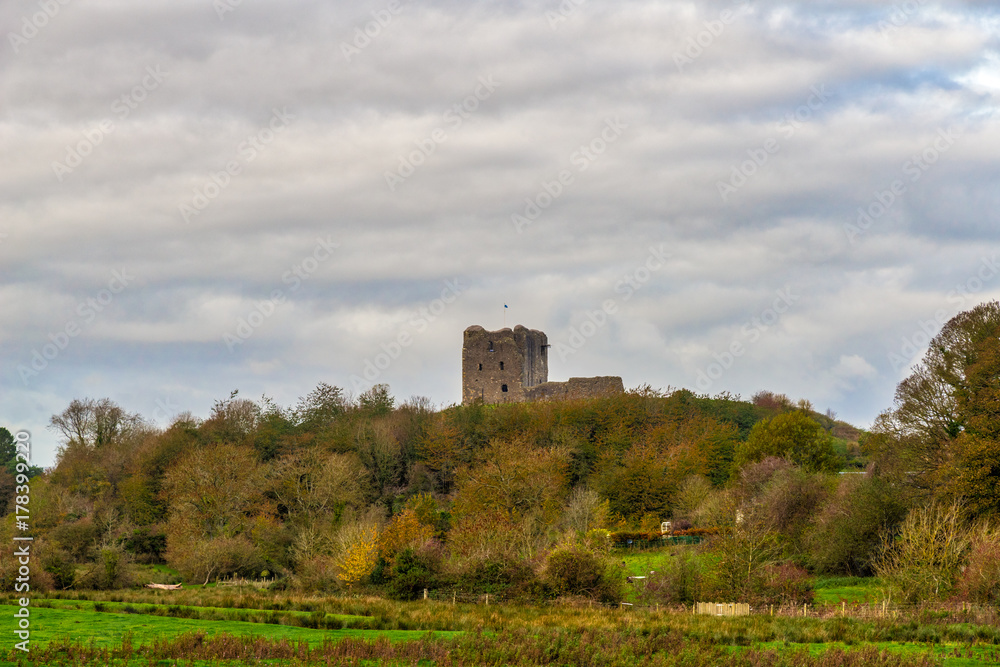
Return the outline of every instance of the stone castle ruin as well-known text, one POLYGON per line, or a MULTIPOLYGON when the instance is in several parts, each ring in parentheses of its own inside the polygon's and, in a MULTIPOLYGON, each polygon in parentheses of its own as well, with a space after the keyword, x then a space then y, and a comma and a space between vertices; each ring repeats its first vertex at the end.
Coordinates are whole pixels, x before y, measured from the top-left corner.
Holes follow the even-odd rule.
POLYGON ((566 382, 548 382, 548 346, 546 333, 520 326, 487 332, 482 326, 472 325, 464 331, 462 361, 463 405, 480 400, 485 403, 495 403, 571 399, 611 395, 624 392, 622 379, 618 377, 571 378, 566 382))

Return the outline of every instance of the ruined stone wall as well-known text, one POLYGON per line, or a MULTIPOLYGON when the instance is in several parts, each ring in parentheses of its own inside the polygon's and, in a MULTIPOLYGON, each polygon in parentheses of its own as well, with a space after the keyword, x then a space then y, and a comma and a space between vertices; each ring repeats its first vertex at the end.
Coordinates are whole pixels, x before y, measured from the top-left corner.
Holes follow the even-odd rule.
POLYGON ((599 376, 586 378, 571 378, 566 382, 548 382, 525 390, 526 400, 563 400, 600 397, 618 394, 624 392, 622 377, 612 376, 599 376))
POLYGON ((543 332, 529 329, 519 325, 513 329, 507 328, 496 331, 486 331, 482 326, 471 326, 465 330, 463 344, 463 404, 481 400, 486 403, 519 402, 526 400, 525 389, 547 381, 547 338, 543 332))

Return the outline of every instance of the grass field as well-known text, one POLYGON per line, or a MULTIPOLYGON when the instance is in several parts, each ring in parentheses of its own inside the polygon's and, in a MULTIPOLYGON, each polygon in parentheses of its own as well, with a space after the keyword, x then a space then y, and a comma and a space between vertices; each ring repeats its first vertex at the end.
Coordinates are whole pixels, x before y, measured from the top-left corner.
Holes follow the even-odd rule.
MULTIPOLYGON (((586 665, 614 667, 628 665, 696 666, 707 664, 764 667, 821 667, 939 665, 958 667, 1000 664, 1000 635, 995 612, 913 610, 877 618, 841 616, 801 617, 758 615, 722 619, 645 606, 606 608, 581 602, 532 606, 468 604, 431 601, 395 602, 375 597, 310 595, 243 588, 194 586, 176 592, 139 589, 106 592, 66 591, 31 599, 31 654, 27 657, 8 646, 0 650, 0 665, 144 665, 328 664, 403 665, 586 665)), ((816 602, 827 609, 878 601, 882 592, 878 580, 840 577, 816 579, 816 602)), ((641 576, 666 567, 671 557, 667 551, 618 554, 626 574, 641 576)), ((13 621, 12 595, 0 601, 13 621)))
MULTIPOLYGON (((32 611, 32 642, 41 645, 70 638, 78 639, 85 644, 101 648, 108 648, 120 645, 127 634, 134 645, 148 644, 151 640, 179 635, 185 632, 203 632, 208 637, 228 633, 241 636, 249 635, 272 639, 285 639, 319 645, 326 639, 338 639, 346 637, 365 638, 387 638, 392 641, 416 639, 427 633, 413 630, 317 629, 277 624, 236 621, 216 621, 158 616, 141 613, 127 613, 97 612, 91 610, 66 608, 61 609, 39 607, 32 611)), ((454 634, 445 632, 443 636, 454 634)))

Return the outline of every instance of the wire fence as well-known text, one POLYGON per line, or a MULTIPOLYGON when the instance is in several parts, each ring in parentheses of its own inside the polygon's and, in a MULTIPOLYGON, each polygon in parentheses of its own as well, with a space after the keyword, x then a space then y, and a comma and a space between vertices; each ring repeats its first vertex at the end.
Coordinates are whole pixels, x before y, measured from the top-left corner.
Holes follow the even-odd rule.
POLYGON ((666 546, 689 545, 696 545, 705 539, 701 536, 666 536, 649 540, 645 539, 630 539, 612 544, 612 551, 617 552, 636 550, 644 550, 661 549, 666 546))

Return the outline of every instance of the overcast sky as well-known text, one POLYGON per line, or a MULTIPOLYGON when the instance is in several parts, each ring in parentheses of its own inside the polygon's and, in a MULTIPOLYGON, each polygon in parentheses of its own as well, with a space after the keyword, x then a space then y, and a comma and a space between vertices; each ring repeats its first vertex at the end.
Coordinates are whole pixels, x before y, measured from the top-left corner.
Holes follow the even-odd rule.
POLYGON ((551 379, 620 374, 626 386, 688 387, 700 393, 779 391, 865 427, 891 403, 894 389, 944 320, 1000 293, 1000 121, 1000 13, 993 2, 680 2, 564 0, 470 2, 177 0, 9 0, 0 5, 0 190, 0 355, 3 371, 0 424, 33 432, 37 463, 52 464, 58 442, 47 421, 76 398, 106 397, 163 425, 184 410, 203 417, 232 391, 289 405, 323 381, 356 393, 385 381, 399 400, 422 395, 441 407, 461 401, 461 333, 472 323, 495 329, 520 323, 549 334, 551 379))

